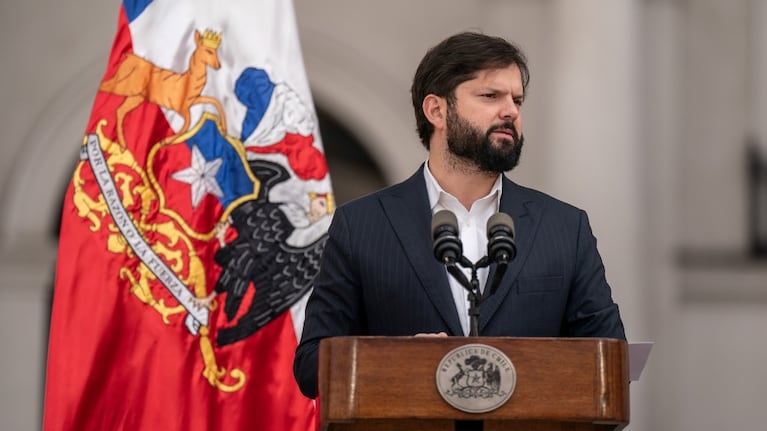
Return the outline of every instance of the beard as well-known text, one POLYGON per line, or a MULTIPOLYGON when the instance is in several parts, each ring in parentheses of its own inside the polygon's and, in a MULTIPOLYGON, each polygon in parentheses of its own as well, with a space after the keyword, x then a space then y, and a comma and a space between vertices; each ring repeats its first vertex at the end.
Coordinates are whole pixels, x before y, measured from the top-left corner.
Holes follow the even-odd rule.
POLYGON ((449 153, 475 167, 481 172, 499 174, 511 170, 519 164, 524 137, 520 135, 512 122, 506 122, 492 126, 483 134, 481 130, 459 115, 455 109, 448 108, 447 123, 447 144, 449 153), (512 139, 501 138, 494 145, 491 139, 491 134, 498 129, 512 130, 512 139))

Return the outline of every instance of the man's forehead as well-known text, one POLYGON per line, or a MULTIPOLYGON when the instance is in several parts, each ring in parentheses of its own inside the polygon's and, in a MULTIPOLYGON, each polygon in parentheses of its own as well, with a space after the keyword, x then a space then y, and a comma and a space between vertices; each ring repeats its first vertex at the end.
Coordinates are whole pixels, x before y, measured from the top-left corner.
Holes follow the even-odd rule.
POLYGON ((476 72, 472 81, 501 80, 509 80, 509 79, 517 81, 521 84, 522 80, 520 69, 516 64, 512 64, 506 67, 483 69, 476 72))

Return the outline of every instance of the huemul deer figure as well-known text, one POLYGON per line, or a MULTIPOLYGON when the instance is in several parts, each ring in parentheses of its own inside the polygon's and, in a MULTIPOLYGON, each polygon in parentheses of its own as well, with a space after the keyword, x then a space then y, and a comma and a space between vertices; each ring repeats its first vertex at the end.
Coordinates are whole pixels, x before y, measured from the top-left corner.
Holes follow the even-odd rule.
POLYGON ((221 42, 221 34, 206 29, 203 34, 196 30, 194 35, 196 47, 190 59, 188 69, 181 73, 159 67, 146 60, 131 53, 127 54, 119 65, 114 75, 101 83, 99 90, 105 92, 125 97, 124 101, 120 104, 116 111, 118 139, 120 145, 124 150, 126 146, 123 123, 125 116, 145 100, 176 112, 184 118, 184 125, 174 134, 164 139, 163 143, 171 143, 190 128, 190 109, 192 105, 203 103, 213 104, 218 111, 222 128, 226 131, 226 123, 223 108, 217 99, 200 95, 207 82, 207 65, 216 70, 220 68, 217 50, 221 42))

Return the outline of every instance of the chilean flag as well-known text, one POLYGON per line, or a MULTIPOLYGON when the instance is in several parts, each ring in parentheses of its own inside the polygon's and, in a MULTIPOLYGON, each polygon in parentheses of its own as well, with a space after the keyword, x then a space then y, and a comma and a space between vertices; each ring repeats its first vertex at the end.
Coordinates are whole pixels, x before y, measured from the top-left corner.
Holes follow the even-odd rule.
POLYGON ((316 405, 300 393, 292 375, 293 356, 303 323, 303 308, 321 253, 334 206, 331 185, 299 44, 291 0, 255 1, 125 0, 121 6, 115 42, 82 140, 81 155, 68 188, 63 211, 48 354, 44 415, 44 430, 182 429, 187 430, 308 430, 317 428, 316 405))

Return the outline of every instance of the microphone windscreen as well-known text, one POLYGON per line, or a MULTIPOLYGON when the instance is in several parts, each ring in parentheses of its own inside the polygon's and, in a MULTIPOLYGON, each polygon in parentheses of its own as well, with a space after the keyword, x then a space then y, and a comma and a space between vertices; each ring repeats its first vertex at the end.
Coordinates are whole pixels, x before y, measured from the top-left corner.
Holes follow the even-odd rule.
POLYGON ((458 232, 458 223, 455 214, 448 210, 441 210, 434 214, 432 221, 431 227, 432 237, 434 238, 438 233, 441 227, 446 226, 452 228, 453 232, 458 232))
POLYGON ((505 227, 512 238, 515 236, 514 225, 513 219, 507 214, 502 212, 498 212, 493 215, 488 219, 486 227, 487 235, 488 237, 492 236, 493 231, 499 228, 505 227))

